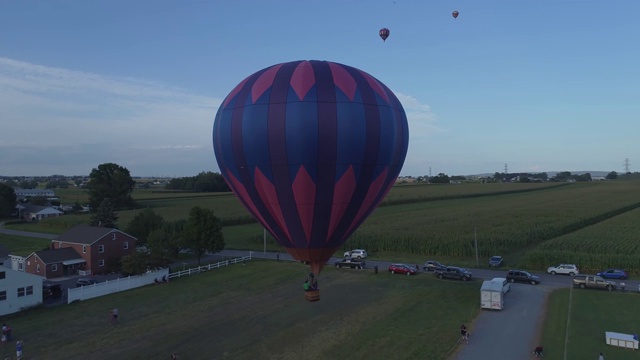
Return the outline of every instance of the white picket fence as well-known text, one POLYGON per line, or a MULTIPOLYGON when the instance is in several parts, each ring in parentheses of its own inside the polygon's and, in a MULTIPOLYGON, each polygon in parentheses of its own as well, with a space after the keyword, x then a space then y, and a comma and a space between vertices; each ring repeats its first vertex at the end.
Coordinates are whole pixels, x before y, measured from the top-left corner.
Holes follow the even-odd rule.
POLYGON ((111 280, 77 288, 68 288, 68 297, 67 304, 77 300, 84 300, 147 285, 161 281, 164 277, 169 279, 196 274, 213 269, 233 264, 242 263, 252 259, 251 253, 250 255, 218 262, 214 264, 209 264, 172 273, 170 273, 168 268, 162 269, 144 274, 111 280))
POLYGON ((113 293, 127 290, 147 285, 152 284, 157 280, 160 280, 164 277, 169 276, 169 269, 165 268, 157 271, 146 273, 141 275, 119 278, 76 288, 68 288, 68 303, 78 300, 84 300, 106 295, 113 293))

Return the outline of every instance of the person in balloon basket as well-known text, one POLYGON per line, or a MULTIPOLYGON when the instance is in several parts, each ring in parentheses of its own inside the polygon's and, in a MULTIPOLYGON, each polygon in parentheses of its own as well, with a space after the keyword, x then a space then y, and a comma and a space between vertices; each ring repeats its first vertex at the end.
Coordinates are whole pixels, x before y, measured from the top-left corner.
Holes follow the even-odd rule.
POLYGON ((304 290, 307 291, 314 291, 318 290, 317 280, 313 273, 310 273, 308 277, 305 281, 303 285, 304 290))

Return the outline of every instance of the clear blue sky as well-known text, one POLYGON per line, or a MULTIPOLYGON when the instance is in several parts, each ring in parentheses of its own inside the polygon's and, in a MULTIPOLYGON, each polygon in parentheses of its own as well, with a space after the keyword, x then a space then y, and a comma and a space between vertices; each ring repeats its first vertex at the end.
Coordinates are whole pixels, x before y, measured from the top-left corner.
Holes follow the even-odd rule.
POLYGON ((632 172, 640 169, 640 1, 566 0, 390 0, 263 1, 63 0, 0 0, 0 175, 87 174, 100 163, 111 162, 127 167, 134 176, 192 176, 202 171, 218 171, 211 144, 211 130, 218 104, 238 82, 254 72, 276 63, 304 59, 330 60, 360 68, 387 84, 400 98, 410 119, 410 146, 402 175, 438 174, 461 175, 502 171, 506 162, 510 172, 613 170, 622 172, 624 159, 629 157, 632 172), (383 26, 392 33, 384 44, 377 34, 383 26), (455 9, 461 13, 455 21, 450 13, 455 9))

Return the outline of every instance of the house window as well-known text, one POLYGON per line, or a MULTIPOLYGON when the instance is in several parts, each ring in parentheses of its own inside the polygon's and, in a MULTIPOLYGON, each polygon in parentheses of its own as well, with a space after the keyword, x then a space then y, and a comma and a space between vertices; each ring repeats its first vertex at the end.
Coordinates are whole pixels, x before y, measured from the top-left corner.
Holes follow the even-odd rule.
POLYGON ((54 272, 57 271, 57 264, 52 264, 51 270, 54 272))
POLYGON ((105 263, 106 262, 102 259, 100 260, 99 261, 99 267, 104 267, 105 263))
POLYGON ((86 250, 87 246, 85 245, 83 245, 82 249, 83 253, 84 253, 88 252, 86 251, 87 249, 86 250))
POLYGON ((25 288, 23 287, 21 287, 17 289, 17 296, 20 297, 26 296, 25 295, 25 288))
POLYGON ((129 247, 128 242, 126 241, 124 242, 123 243, 123 249, 128 249, 129 247))
POLYGON ((112 233, 112 240, 116 240, 116 233, 112 233))
POLYGON ((104 253, 104 245, 99 245, 98 249, 99 251, 99 253, 104 253))
POLYGON ((27 296, 32 295, 33 295, 33 286, 27 286, 26 289, 26 294, 27 296))
POLYGON ((0 291, 0 301, 5 301, 6 299, 6 291, 0 291))
POLYGON ((6 277, 6 273, 7 272, 3 271, 1 272, 0 273, 0 279, 5 279, 6 277))
POLYGON ((36 267, 38 269, 36 269, 39 274, 40 270, 40 264, 37 264, 36 267))

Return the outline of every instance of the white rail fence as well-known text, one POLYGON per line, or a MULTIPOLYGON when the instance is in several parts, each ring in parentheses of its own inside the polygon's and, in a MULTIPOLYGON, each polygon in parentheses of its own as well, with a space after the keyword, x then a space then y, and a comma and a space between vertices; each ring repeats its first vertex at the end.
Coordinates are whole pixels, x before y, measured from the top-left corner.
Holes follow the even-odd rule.
POLYGON ((231 264, 243 263, 252 259, 251 253, 250 255, 222 261, 212 264, 204 265, 199 267, 186 269, 184 270, 175 272, 168 275, 169 279, 196 274, 213 269, 222 267, 223 266, 227 266, 231 264))
POLYGON ((84 300, 106 295, 139 287, 160 282, 163 278, 168 279, 191 275, 233 264, 242 263, 252 259, 251 253, 250 255, 218 262, 214 264, 209 264, 172 273, 170 273, 168 268, 162 269, 144 274, 111 280, 77 288, 68 288, 68 297, 67 304, 79 300, 84 300))

